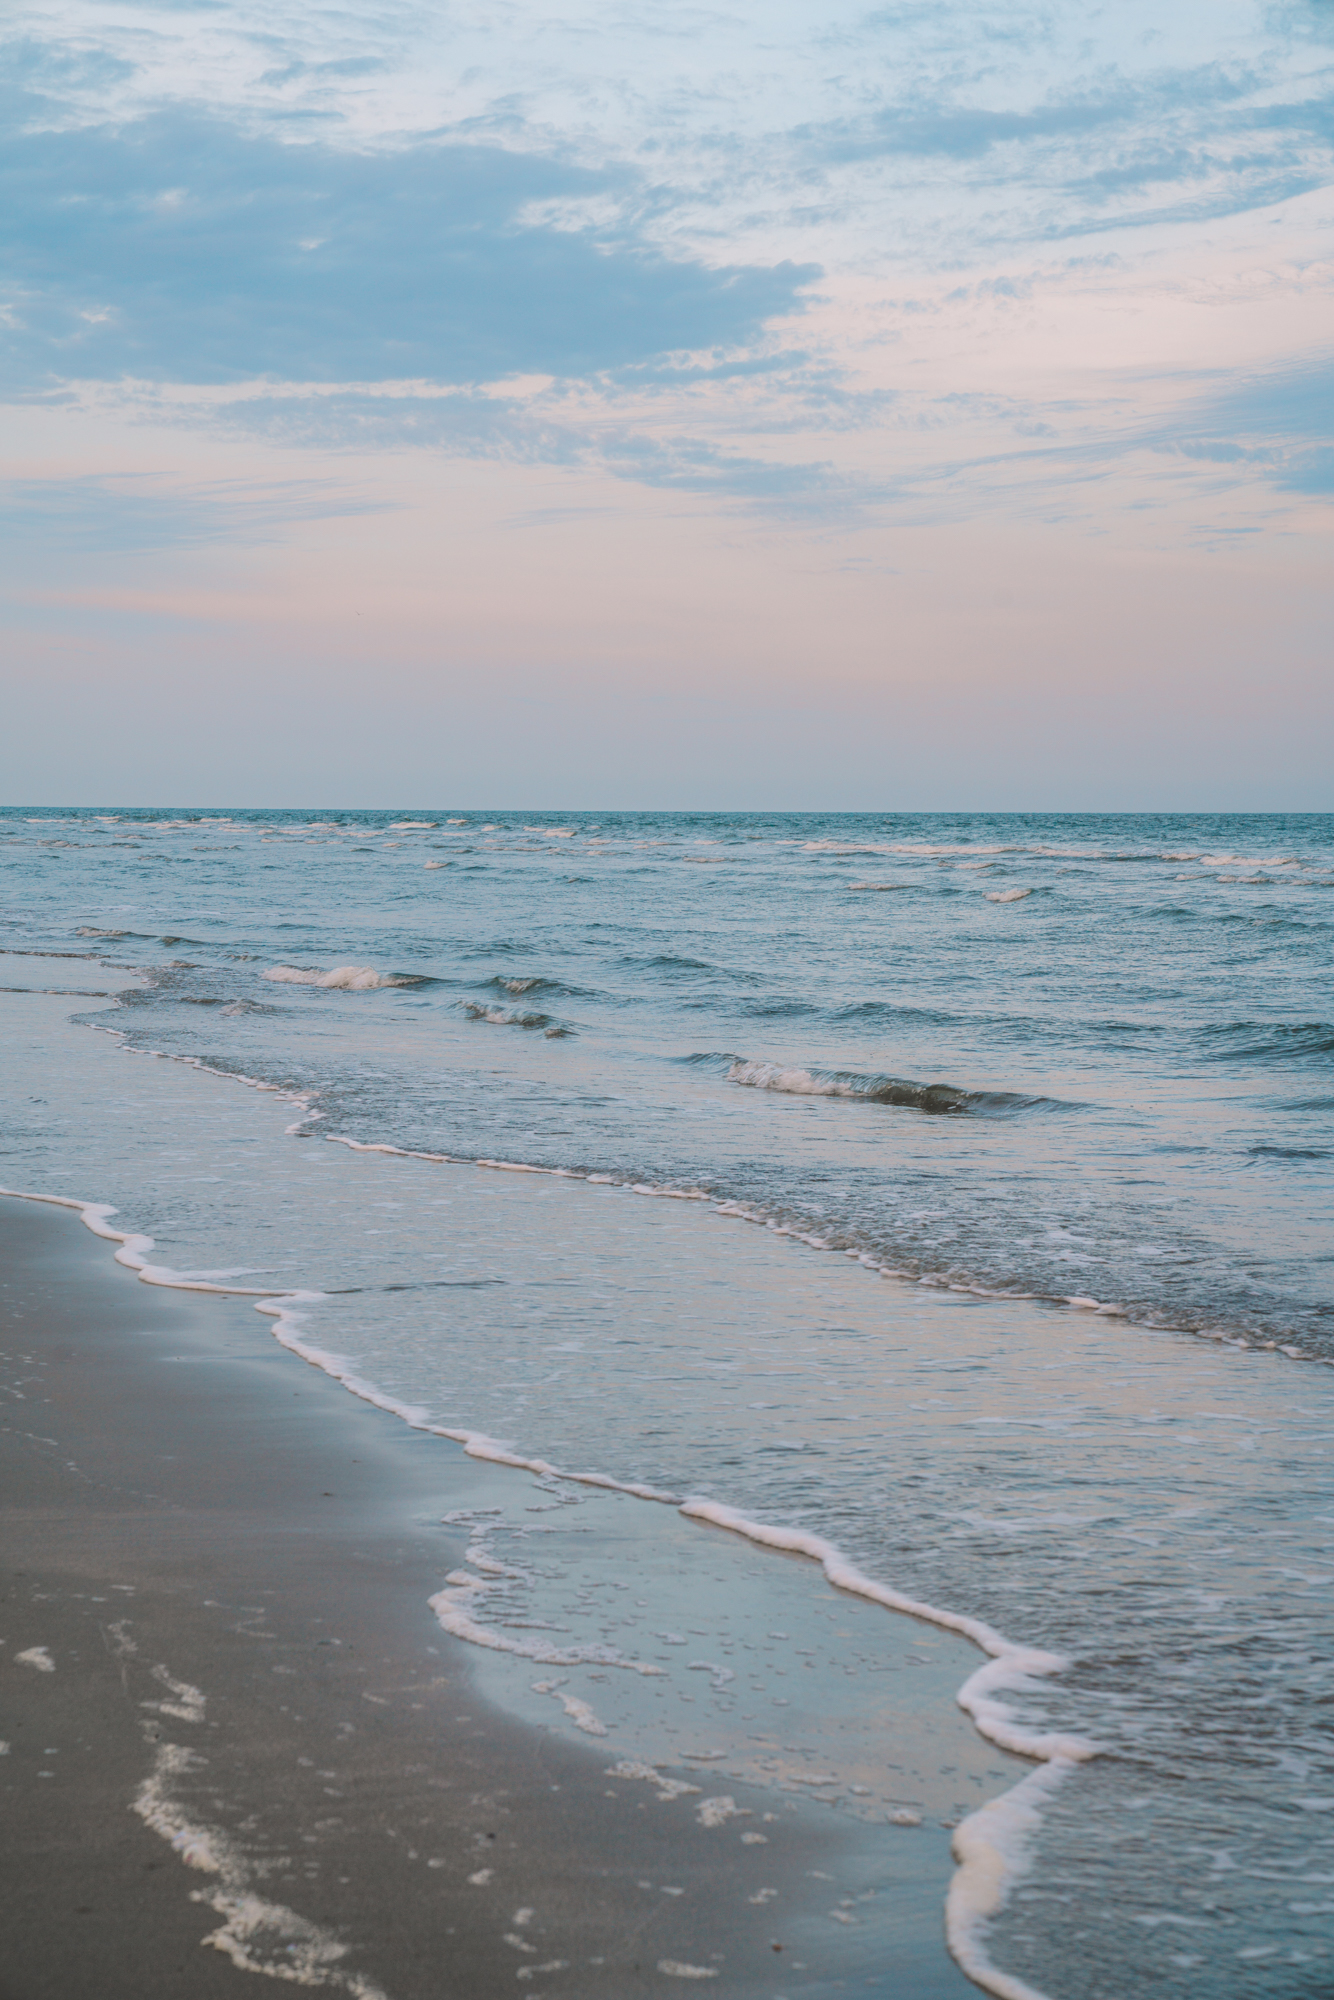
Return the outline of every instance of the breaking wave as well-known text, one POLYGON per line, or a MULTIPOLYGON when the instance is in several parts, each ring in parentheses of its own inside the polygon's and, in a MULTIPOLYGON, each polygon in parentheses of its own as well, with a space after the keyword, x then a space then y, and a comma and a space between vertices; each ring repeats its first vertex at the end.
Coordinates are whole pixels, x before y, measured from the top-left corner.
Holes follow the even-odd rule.
POLYGON ((325 971, 315 968, 301 968, 288 965, 276 965, 265 970, 261 977, 276 983, 310 986, 334 990, 359 991, 415 985, 426 983, 420 976, 383 973, 372 967, 347 964, 325 971))
POLYGON ((685 1058, 694 1065, 718 1069, 727 1081, 747 1087, 795 1095, 850 1099, 869 1103, 913 1109, 931 1115, 989 1114, 1000 1115, 1038 1109, 1070 1109, 1075 1107, 1049 1097, 1005 1091, 974 1091, 943 1083, 929 1083, 881 1074, 798 1066, 752 1060, 738 1055, 702 1053, 685 1058))
POLYGON ((515 997, 540 993, 568 996, 582 990, 567 985, 560 981, 539 975, 508 977, 502 974, 498 974, 485 983, 492 988, 509 994, 515 997))
POLYGON ((573 1031, 555 1020, 548 1013, 519 1010, 469 1002, 464 1004, 463 1011, 469 1019, 499 1026, 511 1026, 526 1030, 543 1030, 547 1039, 567 1038, 573 1031))

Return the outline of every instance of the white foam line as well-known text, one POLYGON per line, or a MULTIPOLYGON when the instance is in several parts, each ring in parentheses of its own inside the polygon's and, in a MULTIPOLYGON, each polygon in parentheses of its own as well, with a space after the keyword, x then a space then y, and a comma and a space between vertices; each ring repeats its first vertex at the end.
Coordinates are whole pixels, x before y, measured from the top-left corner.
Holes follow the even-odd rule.
POLYGON ((490 1587, 484 1577, 468 1578, 465 1572, 457 1572, 447 1587, 427 1600, 441 1627, 453 1636, 479 1647, 531 1659, 535 1664, 563 1666, 592 1665, 620 1668, 645 1676, 662 1677, 666 1670, 657 1664, 630 1658, 610 1647, 598 1643, 561 1649, 536 1639, 518 1639, 475 1620, 467 1606, 471 1596, 490 1587))
POLYGON ((959 1865, 946 1896, 946 1935, 950 1950, 966 1975, 999 2000, 1047 2000, 1038 1989, 993 1965, 985 1946, 985 1927, 1006 1903, 1016 1880, 1030 1868, 1032 1844, 1042 1822, 1042 1805, 1076 1766, 1069 1760, 1055 1758, 1044 1764, 1010 1790, 969 1816, 954 1832, 951 1851, 959 1865))
POLYGON ((294 1306, 316 1303, 327 1295, 309 1290, 257 1295, 256 1310, 274 1319, 273 1331, 280 1344, 312 1366, 331 1376, 352 1394, 398 1418, 413 1428, 460 1444, 471 1458, 528 1471, 540 1477, 557 1478, 674 1506, 679 1504, 679 1497, 644 1484, 622 1481, 597 1472, 572 1472, 514 1450, 510 1444, 482 1432, 445 1426, 431 1421, 424 1406, 408 1404, 379 1390, 357 1374, 350 1359, 303 1340, 297 1330, 306 1315, 292 1310, 294 1306))
POLYGON ((481 1157, 454 1156, 443 1153, 400 1147, 387 1142, 362 1142, 345 1135, 326 1134, 321 1136, 329 1143, 337 1144, 359 1152, 376 1153, 442 1164, 459 1164, 492 1171, 546 1176, 610 1186, 640 1195, 676 1200, 710 1202, 715 1199, 704 1190, 694 1189, 683 1190, 619 1181, 608 1175, 592 1174, 573 1169, 481 1157))
POLYGON ((1099 1746, 1088 1738, 1027 1730, 1015 1724, 1012 1711, 995 1698, 1001 1688, 1025 1690, 1038 1678, 1061 1672, 1069 1663, 1066 1657, 1011 1642, 984 1621, 940 1609, 899 1593, 865 1575, 830 1542, 807 1531, 770 1527, 718 1502, 689 1498, 679 1509, 683 1515, 730 1530, 759 1545, 802 1554, 820 1563, 829 1582, 836 1588, 966 1637, 992 1657, 969 1677, 955 1698, 983 1737, 1010 1752, 1039 1760, 1039 1769, 1003 1795, 969 1816, 956 1831, 951 1847, 958 1866, 946 1898, 946 1933, 950 1951, 967 1975, 998 2000, 1045 2000, 1035 1988, 995 1967, 986 1948, 986 1930, 1028 1865, 1032 1840, 1041 1823, 1040 1803, 1078 1766, 1097 1754, 1099 1746))
MULTIPOLYGON (((197 1057, 176 1052, 141 1048, 128 1041, 128 1031, 94 1021, 86 1024, 95 1031, 104 1033, 118 1040, 123 1050, 129 1054, 176 1062, 202 1073, 230 1082, 236 1082, 258 1091, 277 1096, 282 1101, 301 1106, 309 1113, 311 1097, 309 1093, 279 1085, 238 1071, 220 1069, 197 1057)), ((303 1116, 295 1126, 286 1128, 290 1134, 307 1120, 303 1116)))
POLYGON ((402 1148, 388 1143, 361 1142, 343 1135, 321 1134, 326 1143, 338 1144, 358 1152, 377 1153, 424 1160, 433 1163, 474 1164, 446 1154, 402 1148))
POLYGON ((155 1246, 153 1238, 136 1232, 116 1230, 108 1226, 108 1218, 117 1213, 115 1206, 53 1195, 0 1187, 0 1196, 65 1207, 79 1212, 85 1225, 97 1235, 122 1245, 115 1253, 115 1261, 134 1272, 141 1282, 166 1288, 225 1296, 236 1296, 267 1300, 278 1296, 312 1302, 324 1295, 313 1292, 299 1292, 283 1287, 244 1287, 189 1277, 168 1267, 151 1265, 146 1256, 155 1246))

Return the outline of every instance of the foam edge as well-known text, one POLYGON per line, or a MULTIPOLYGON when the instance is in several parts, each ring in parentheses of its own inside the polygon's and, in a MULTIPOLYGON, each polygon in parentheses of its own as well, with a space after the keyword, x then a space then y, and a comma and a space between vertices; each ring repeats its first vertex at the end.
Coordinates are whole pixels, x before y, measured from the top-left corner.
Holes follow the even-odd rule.
POLYGON ((680 1513, 740 1535, 758 1545, 801 1554, 819 1563, 832 1587, 964 1636, 990 1656, 959 1689, 956 1699, 985 1739, 1012 1753, 1036 1759, 1039 1767, 1001 1796, 968 1816, 956 1830, 951 1847, 957 1867, 945 1900, 946 1941, 951 1954, 968 1977, 998 2000, 1047 2000, 1036 1988, 995 1966, 986 1947, 986 1930, 1007 1902, 1014 1884, 1028 1870, 1031 1844, 1042 1822, 1041 1803, 1079 1766, 1098 1754, 1098 1745, 1088 1738, 1025 1730, 996 1696, 1002 1686, 1017 1690, 1069 1666, 1064 1656, 1017 1644, 985 1622, 912 1599, 865 1575, 829 1541, 803 1530, 778 1528, 757 1522, 723 1503, 693 1498, 682 1503, 680 1513))

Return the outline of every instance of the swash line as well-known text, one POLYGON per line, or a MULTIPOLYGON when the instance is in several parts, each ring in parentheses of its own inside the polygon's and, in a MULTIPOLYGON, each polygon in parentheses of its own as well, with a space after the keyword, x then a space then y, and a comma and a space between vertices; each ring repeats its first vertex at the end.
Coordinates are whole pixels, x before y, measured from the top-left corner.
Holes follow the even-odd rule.
MULTIPOLYGON (((955 1699, 985 1739, 1012 1753, 1036 1759, 1039 1769, 961 1822, 951 1841, 956 1870, 945 1899, 946 1938, 950 1951, 965 1974, 997 2000, 1047 2000, 1039 1990, 994 1965, 986 1948, 986 1930, 1028 1867, 1031 1842, 1042 1822, 1038 1802, 1100 1749, 1090 1738, 1031 1733, 1014 1727, 1009 1709, 993 1698, 999 1687, 1023 1688, 1068 1666, 1066 1657, 1011 1642, 986 1622, 915 1600, 865 1575, 832 1543, 806 1531, 763 1524, 720 1502, 676 1496, 597 1473, 569 1473, 484 1434, 432 1424, 425 1409, 387 1396, 353 1373, 349 1362, 301 1339, 296 1330, 305 1316, 290 1309, 326 1298, 320 1291, 242 1287, 191 1279, 147 1262, 154 1238, 109 1227, 114 1205, 0 1186, 0 1196, 74 1209, 97 1236, 122 1244, 115 1259, 144 1282, 172 1289, 253 1298, 257 1310, 274 1320, 273 1333, 282 1345, 363 1400, 419 1430, 458 1443, 474 1458, 674 1506, 685 1517, 732 1531, 757 1545, 804 1555, 819 1563, 832 1587, 963 1636, 991 1656, 960 1688, 955 1699)), ((343 1140, 360 1150, 402 1153, 403 1149, 343 1140)))

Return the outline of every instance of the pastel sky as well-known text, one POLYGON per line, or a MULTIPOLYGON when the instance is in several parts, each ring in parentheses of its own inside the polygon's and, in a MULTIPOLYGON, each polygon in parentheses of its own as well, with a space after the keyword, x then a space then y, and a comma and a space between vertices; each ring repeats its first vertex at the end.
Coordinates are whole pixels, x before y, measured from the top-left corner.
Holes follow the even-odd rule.
POLYGON ((731 6, 513 0, 9 0, 0 50, 0 693, 0 789, 9 803, 1324 810, 1334 805, 1334 0, 1121 0, 1105 7, 1062 0, 739 0, 731 6))

